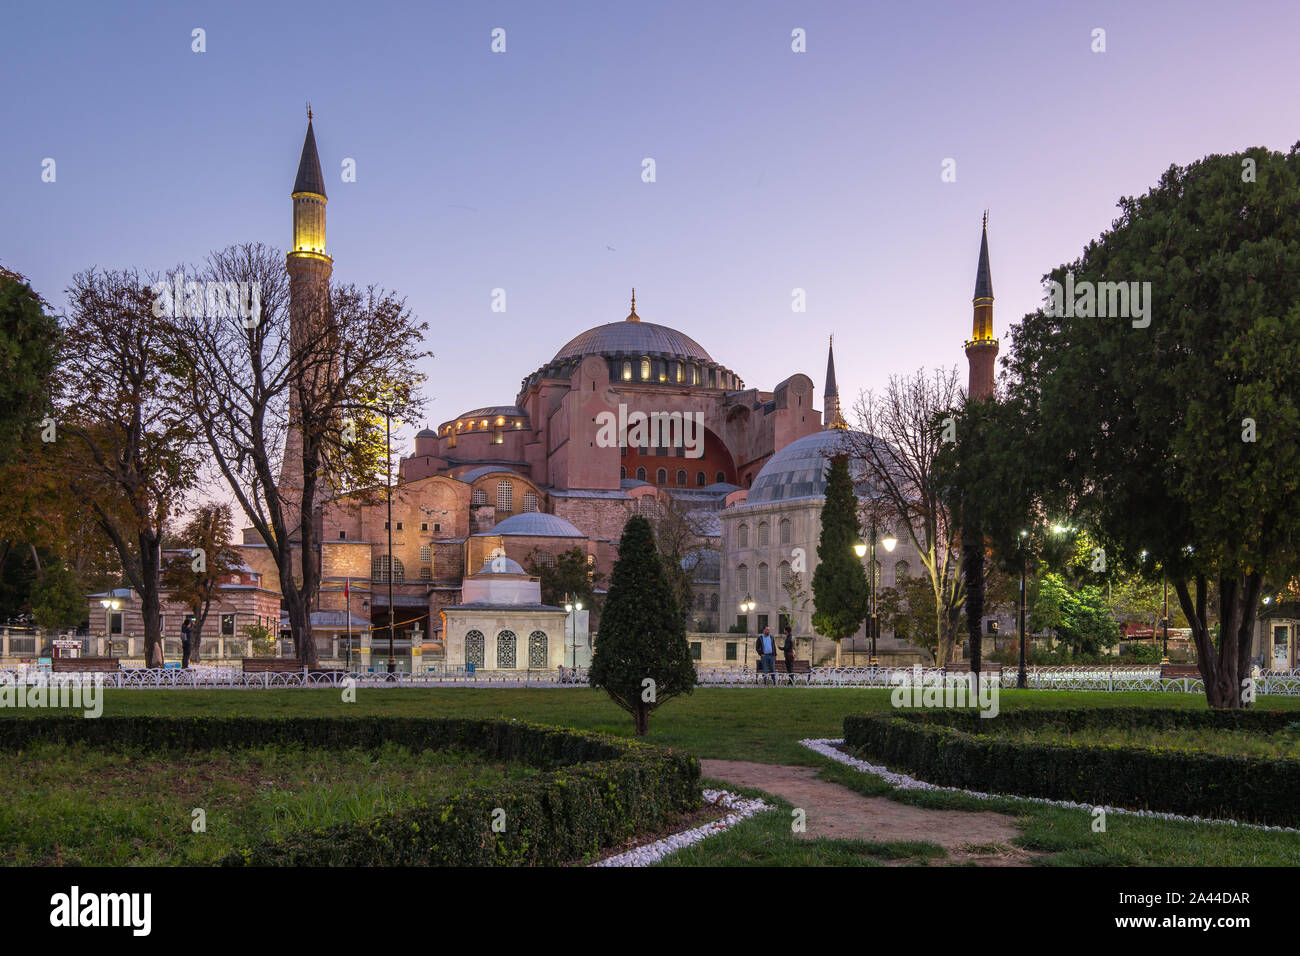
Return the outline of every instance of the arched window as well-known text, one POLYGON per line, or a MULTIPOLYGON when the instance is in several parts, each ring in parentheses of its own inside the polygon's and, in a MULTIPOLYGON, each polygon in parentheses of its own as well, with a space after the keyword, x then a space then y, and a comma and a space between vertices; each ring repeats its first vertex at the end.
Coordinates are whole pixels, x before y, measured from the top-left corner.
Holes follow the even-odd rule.
POLYGON ((625 466, 620 466, 620 479, 627 479, 627 471, 625 466))
POLYGON ((715 482, 720 484, 726 482, 726 476, 724 471, 718 471, 715 476, 715 482))
POLYGON ((497 490, 497 512, 511 513, 513 510, 513 483, 507 480, 503 480, 498 483, 497 490))
POLYGON ((548 645, 548 636, 540 630, 535 630, 529 635, 529 668, 545 669, 549 666, 548 645))
POLYGON ((700 385, 700 368, 696 365, 691 365, 691 385, 700 385))
POLYGON ((628 381, 632 380, 632 365, 630 361, 623 361, 622 376, 623 380, 628 381))
POLYGON ((737 577, 738 591, 743 595, 748 594, 749 590, 749 570, 746 564, 740 564, 737 569, 737 577))
POLYGON ((790 587, 792 573, 791 566, 788 562, 783 561, 779 566, 778 571, 778 578, 780 586, 784 589, 790 587))
POLYGON ((780 544, 785 545, 791 543, 791 522, 787 519, 783 518, 780 522, 779 527, 780 544))
POLYGON ((514 631, 504 630, 498 633, 496 653, 498 669, 513 669, 517 667, 516 647, 517 639, 514 631))
POLYGON ((465 661, 467 669, 471 665, 477 668, 483 668, 485 660, 485 641, 484 636, 479 630, 470 630, 465 637, 465 661))
POLYGON ((676 474, 676 484, 679 486, 685 486, 687 483, 687 472, 683 469, 679 469, 676 474))
POLYGON ((538 498, 535 492, 526 492, 523 497, 523 511, 529 513, 538 511, 538 498))
MULTIPOLYGON (((389 558, 386 554, 372 558, 372 582, 388 583, 389 578, 389 558)), ((394 584, 401 584, 404 580, 404 568, 400 559, 393 557, 392 562, 393 575, 392 579, 394 584)))
POLYGON ((910 567, 908 561, 899 561, 895 564, 894 571, 894 582, 896 587, 910 576, 910 567))
POLYGON ((471 500, 471 506, 482 506, 488 504, 487 493, 482 489, 476 489, 472 491, 471 500))
POLYGON ((747 548, 749 545, 749 530, 747 524, 741 523, 737 530, 737 546, 740 548, 747 548))
POLYGON ((680 384, 684 382, 683 365, 679 362, 674 362, 673 365, 675 381, 680 384))
POLYGON ((538 551, 536 554, 536 562, 538 566, 551 568, 555 567, 556 559, 552 553, 544 551, 538 551))
POLYGON ((716 592, 711 595, 710 602, 710 610, 716 613, 719 609, 719 596, 716 592))
POLYGON ((649 380, 651 377, 651 360, 647 357, 642 357, 641 362, 641 380, 649 380))
POLYGON ((760 563, 758 570, 758 588, 760 595, 767 596, 769 589, 769 569, 767 563, 760 563))
POLYGON ((427 564, 431 562, 431 546, 427 545, 423 545, 420 549, 420 563, 427 564))
POLYGON ((707 483, 707 478, 705 472, 699 471, 696 476, 696 483, 698 487, 705 487, 707 483))
POLYGON ((758 547, 767 547, 770 542, 770 531, 768 522, 764 521, 759 523, 758 530, 758 547))
POLYGON ((667 485, 667 470, 661 467, 657 472, 657 476, 656 483, 660 485, 667 485))
POLYGON ((641 481, 645 481, 647 473, 645 467, 638 467, 636 474, 636 479, 641 481))

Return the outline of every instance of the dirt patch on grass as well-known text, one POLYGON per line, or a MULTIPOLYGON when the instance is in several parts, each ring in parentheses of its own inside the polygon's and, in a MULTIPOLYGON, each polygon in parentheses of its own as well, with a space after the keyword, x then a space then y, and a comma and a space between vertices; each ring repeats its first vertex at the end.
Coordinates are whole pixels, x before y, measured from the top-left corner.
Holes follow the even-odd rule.
MULTIPOLYGON (((819 779, 815 767, 762 764, 741 761, 702 759, 703 775, 735 785, 767 791, 806 811, 805 838, 853 839, 877 842, 917 841, 938 844, 948 852, 947 864, 993 866, 1025 865, 1034 855, 1011 845, 1011 841, 1020 834, 1011 817, 999 813, 917 808, 882 797, 866 797, 839 784, 819 779)), ((894 865, 906 865, 909 860, 898 860, 894 865)))

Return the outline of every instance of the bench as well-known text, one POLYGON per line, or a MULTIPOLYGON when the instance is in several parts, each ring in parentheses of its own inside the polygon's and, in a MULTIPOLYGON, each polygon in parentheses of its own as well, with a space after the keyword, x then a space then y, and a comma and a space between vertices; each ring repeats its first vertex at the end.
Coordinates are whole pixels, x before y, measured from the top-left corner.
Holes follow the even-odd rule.
MULTIPOLYGON (((971 669, 970 661, 964 662, 952 662, 944 665, 944 670, 945 674, 961 673, 970 673, 971 669)), ((1003 665, 996 663, 989 663, 983 662, 980 673, 985 674, 1001 675, 1003 669, 1003 665)))
POLYGON ((243 674, 260 673, 291 673, 300 674, 306 669, 302 662, 292 658, 255 658, 243 657, 241 661, 243 674))
MULTIPOLYGON (((811 674, 811 669, 810 661, 797 659, 794 661, 793 674, 811 674)), ((778 657, 775 662, 775 674, 788 674, 792 672, 787 669, 786 661, 783 658, 778 657)), ((761 661, 755 663, 755 670, 757 674, 762 674, 761 661)))
POLYGON ((1160 679, 1175 678, 1173 679, 1188 678, 1200 678, 1201 674, 1198 665, 1187 665, 1161 664, 1160 679))
POLYGON ((97 657, 63 658, 53 658, 51 662, 52 672, 56 673, 79 672, 117 672, 120 668, 118 659, 111 657, 97 657))

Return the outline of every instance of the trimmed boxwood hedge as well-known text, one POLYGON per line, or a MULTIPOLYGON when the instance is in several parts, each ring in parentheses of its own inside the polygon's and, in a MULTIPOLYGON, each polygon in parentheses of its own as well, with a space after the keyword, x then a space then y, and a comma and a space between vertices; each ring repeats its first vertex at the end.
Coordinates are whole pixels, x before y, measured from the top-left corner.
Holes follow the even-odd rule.
POLYGON ((700 805, 700 764, 693 757, 668 749, 606 735, 590 734, 514 721, 401 717, 394 718, 112 717, 93 719, 55 716, 38 719, 0 719, 0 749, 21 750, 37 741, 80 742, 99 747, 184 751, 294 744, 310 748, 372 748, 390 742, 415 750, 448 749, 469 751, 494 759, 519 762, 545 771, 537 777, 502 787, 471 790, 434 803, 421 803, 365 820, 306 831, 239 851, 222 862, 228 865, 352 866, 361 865, 474 865, 557 864, 580 859, 616 845, 643 830, 660 830, 700 805), (495 811, 504 810, 504 832, 492 830, 495 811))
MULTIPOLYGON (((990 718, 981 718, 976 711, 932 710, 848 716, 844 720, 845 746, 887 766, 904 770, 934 784, 999 794, 1013 794, 1283 826, 1300 826, 1300 759, 1223 755, 1163 748, 1023 743, 988 733, 990 718)), ((1054 725, 1068 731, 1103 727, 1242 730, 1269 734, 1297 720, 1295 713, 1271 711, 1194 711, 1147 708, 1091 708, 1072 710, 1006 710, 994 718, 1003 730, 1054 725)))

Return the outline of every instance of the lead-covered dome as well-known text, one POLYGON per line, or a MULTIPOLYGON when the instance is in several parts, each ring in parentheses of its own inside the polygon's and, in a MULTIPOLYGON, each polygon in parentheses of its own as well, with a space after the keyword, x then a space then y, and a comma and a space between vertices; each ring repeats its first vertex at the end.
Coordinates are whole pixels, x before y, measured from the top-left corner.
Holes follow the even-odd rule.
POLYGON ((640 354, 672 357, 706 363, 714 361, 705 349, 689 336, 675 329, 650 322, 625 320, 605 324, 588 330, 573 338, 556 353, 552 362, 592 355, 613 356, 640 354))
MULTIPOLYGON (((849 452, 852 443, 870 440, 866 433, 836 429, 826 429, 803 437, 782 448, 763 467, 754 481, 745 500, 744 505, 768 503, 825 495, 829 460, 834 454, 849 452)), ((850 466, 859 496, 869 492, 870 488, 863 478, 864 468, 860 462, 850 459, 850 466)))

